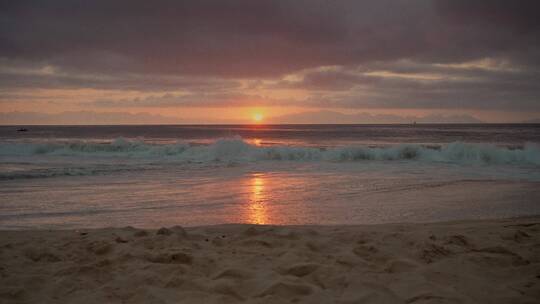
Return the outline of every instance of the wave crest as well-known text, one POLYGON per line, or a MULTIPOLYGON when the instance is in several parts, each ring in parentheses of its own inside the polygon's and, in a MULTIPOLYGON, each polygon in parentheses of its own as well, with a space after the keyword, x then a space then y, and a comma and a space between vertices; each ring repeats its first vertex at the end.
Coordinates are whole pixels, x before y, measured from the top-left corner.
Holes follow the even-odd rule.
POLYGON ((183 142, 171 144, 150 144, 142 141, 119 138, 109 143, 99 143, 82 141, 60 142, 25 143, 0 143, 0 156, 20 156, 43 155, 99 157, 119 157, 165 159, 203 162, 220 161, 276 161, 280 160, 297 161, 334 161, 338 162, 357 161, 385 161, 408 160, 440 162, 497 164, 529 164, 540 165, 540 147, 535 144, 528 144, 520 149, 514 149, 487 144, 478 144, 455 142, 439 146, 427 146, 415 144, 402 144, 386 147, 350 146, 331 148, 300 147, 286 146, 259 146, 253 145, 239 138, 220 139, 208 145, 194 145, 183 142))

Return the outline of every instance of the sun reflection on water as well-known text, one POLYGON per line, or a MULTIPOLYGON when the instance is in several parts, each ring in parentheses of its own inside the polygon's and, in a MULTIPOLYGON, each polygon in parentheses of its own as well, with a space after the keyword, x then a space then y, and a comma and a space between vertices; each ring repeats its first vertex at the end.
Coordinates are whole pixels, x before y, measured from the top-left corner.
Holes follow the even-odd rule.
POLYGON ((254 224, 268 224, 268 212, 266 204, 268 201, 266 195, 265 189, 266 177, 262 174, 254 174, 249 180, 250 193, 249 198, 249 202, 247 213, 248 218, 247 219, 248 222, 254 224))

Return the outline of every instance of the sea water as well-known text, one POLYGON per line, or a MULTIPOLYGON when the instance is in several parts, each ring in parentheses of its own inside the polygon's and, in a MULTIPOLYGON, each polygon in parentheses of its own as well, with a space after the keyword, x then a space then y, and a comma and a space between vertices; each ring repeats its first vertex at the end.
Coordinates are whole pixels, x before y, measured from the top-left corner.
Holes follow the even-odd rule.
POLYGON ((178 225, 205 225, 230 223, 283 224, 364 224, 394 222, 421 222, 508 217, 540 214, 540 125, 419 125, 207 125, 193 126, 172 125, 160 126, 32 126, 25 132, 17 131, 18 127, 0 127, 0 229, 63 228, 122 226, 154 227, 178 225))

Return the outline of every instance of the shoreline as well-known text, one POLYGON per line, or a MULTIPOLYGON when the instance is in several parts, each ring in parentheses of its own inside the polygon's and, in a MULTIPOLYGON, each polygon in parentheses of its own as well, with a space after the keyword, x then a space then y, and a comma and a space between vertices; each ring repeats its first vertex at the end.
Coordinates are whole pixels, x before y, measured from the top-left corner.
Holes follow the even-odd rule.
POLYGON ((536 303, 540 298, 540 215, 507 219, 450 221, 446 222, 357 225, 304 225, 282 226, 239 224, 151 229, 115 228, 65 230, 0 230, 0 299, 7 303, 285 303, 536 303))

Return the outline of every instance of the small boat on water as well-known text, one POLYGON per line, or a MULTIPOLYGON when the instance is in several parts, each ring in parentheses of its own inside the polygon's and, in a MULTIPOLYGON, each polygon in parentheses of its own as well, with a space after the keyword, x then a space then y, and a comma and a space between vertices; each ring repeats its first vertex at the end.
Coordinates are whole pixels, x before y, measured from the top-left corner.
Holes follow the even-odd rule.
POLYGON ((26 132, 29 130, 25 128, 20 128, 16 130, 18 131, 16 132, 26 132))

